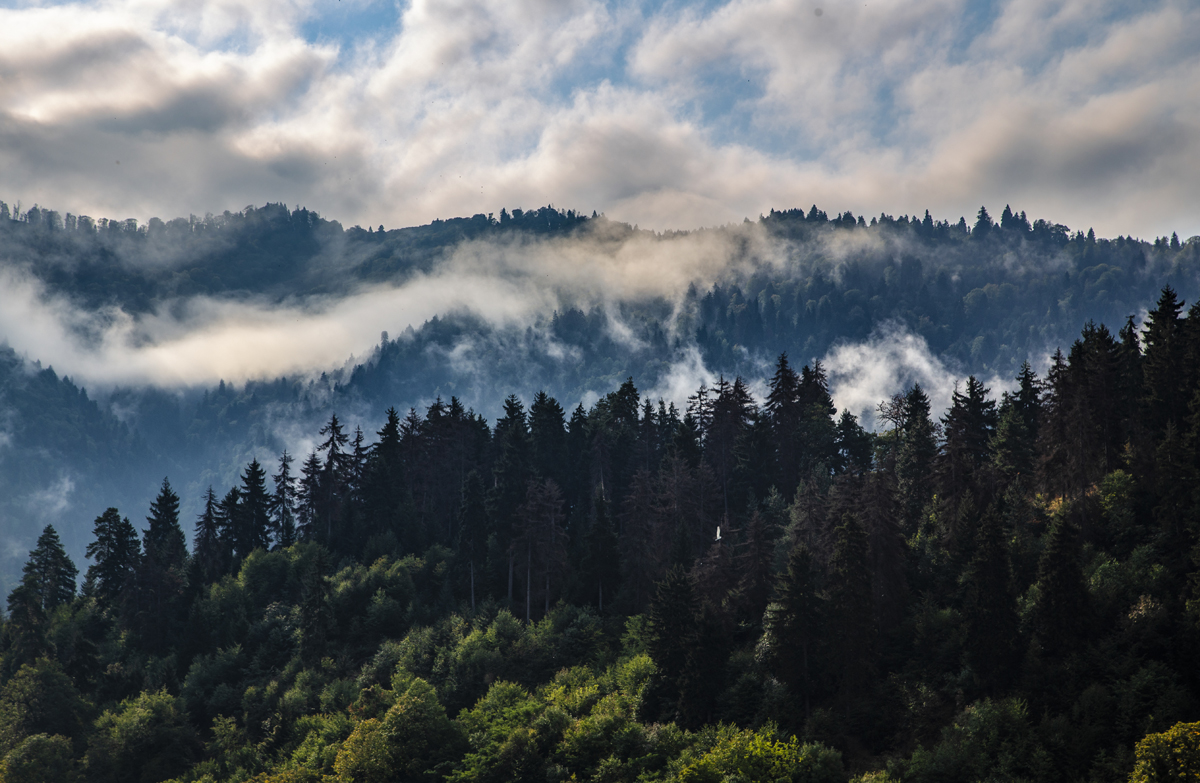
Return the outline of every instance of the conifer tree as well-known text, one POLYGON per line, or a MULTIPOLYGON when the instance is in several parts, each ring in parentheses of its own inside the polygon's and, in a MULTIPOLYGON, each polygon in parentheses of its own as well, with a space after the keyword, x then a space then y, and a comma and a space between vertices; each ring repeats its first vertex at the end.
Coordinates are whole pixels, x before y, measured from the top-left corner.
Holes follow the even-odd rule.
POLYGON ((900 443, 897 451, 895 467, 897 484, 897 494, 905 534, 910 535, 915 531, 920 517, 933 492, 932 469, 937 450, 934 427, 930 417, 929 399, 917 383, 904 396, 899 416, 902 423, 899 429, 900 443))
POLYGON ((759 651, 766 666, 801 702, 806 721, 811 714, 811 699, 815 669, 816 648, 822 637, 822 600, 816 590, 813 580, 811 554, 804 542, 798 542, 790 549, 786 569, 776 581, 776 600, 769 605, 764 618, 764 639, 759 651))
POLYGON ((193 539, 193 548, 192 561, 196 575, 206 585, 216 580, 227 569, 227 556, 221 542, 219 526, 219 505, 211 484, 204 493, 204 506, 196 521, 193 539))
POLYGON ((302 466, 297 497, 297 523, 299 539, 307 541, 317 540, 319 533, 319 509, 321 505, 322 489, 322 466, 317 452, 312 450, 302 466))
POLYGON ((88 544, 84 554, 95 562, 87 569, 86 580, 101 601, 111 607, 115 606, 120 593, 128 584, 140 559, 141 549, 136 530, 127 518, 123 519, 116 508, 109 508, 94 521, 94 540, 88 544))
POLYGON ((863 692, 874 668, 875 646, 872 607, 871 577, 868 559, 868 538, 856 515, 846 512, 835 530, 835 544, 829 567, 830 638, 838 671, 839 688, 844 707, 848 714, 851 705, 863 692))
POLYGON ((172 489, 167 478, 164 478, 160 491, 150 508, 150 515, 146 518, 149 525, 143 532, 143 562, 154 569, 182 569, 187 559, 186 539, 179 522, 179 499, 172 489))
POLYGON ((1169 420, 1179 426, 1185 417, 1188 400, 1182 382, 1186 375, 1183 363, 1186 348, 1183 331, 1183 320, 1180 315, 1183 305, 1173 288, 1165 286, 1155 308, 1149 312, 1145 327, 1142 367, 1145 393, 1145 408, 1151 432, 1161 433, 1169 420))
POLYGON ((460 544, 468 560, 471 608, 473 612, 476 607, 476 573, 486 553, 488 536, 490 531, 486 505, 486 495, 482 481, 477 471, 470 471, 463 484, 461 504, 459 514, 459 528, 460 544))
POLYGON ((70 602, 75 596, 78 570, 64 550, 60 538, 52 525, 47 525, 40 535, 23 568, 21 586, 30 589, 29 597, 37 602, 43 612, 49 614, 58 606, 70 602))
POLYGON ((182 612, 182 600, 186 582, 187 551, 185 538, 178 519, 179 499, 165 477, 159 493, 152 505, 147 519, 149 526, 143 532, 143 554, 136 570, 136 590, 133 596, 134 603, 127 613, 146 648, 160 654, 168 643, 182 612))
POLYGON ((256 549, 265 549, 269 546, 270 514, 271 498, 267 491, 265 481, 265 471, 255 457, 247 466, 242 475, 242 484, 238 509, 234 548, 235 557, 244 558, 256 549))
POLYGON ((276 548, 286 548, 294 544, 297 539, 296 511, 297 503, 297 477, 292 474, 290 466, 294 459, 285 449, 280 456, 279 471, 272 476, 275 490, 270 499, 269 510, 270 525, 276 548))
POLYGON ((670 569, 656 587, 655 595, 649 606, 649 635, 647 641, 648 651, 656 667, 657 677, 664 687, 667 702, 677 704, 682 676, 687 668, 689 656, 699 637, 698 616, 699 607, 688 575, 679 566, 670 569))
POLYGON ((1018 636, 1018 619, 1013 591, 1010 558, 999 513, 990 505, 976 529, 975 551, 960 580, 960 596, 966 635, 966 660, 986 692, 995 692, 1011 682, 1019 657, 1016 643, 1018 636))
POLYGON ((790 366, 786 352, 778 357, 774 374, 769 383, 769 389, 764 408, 770 423, 780 488, 790 499, 798 483, 800 470, 799 439, 801 423, 804 414, 800 400, 800 377, 790 366))
POLYGON ((1033 615, 1033 629, 1035 642, 1045 656, 1059 658, 1071 652, 1084 628, 1089 613, 1088 596, 1082 573, 1080 538, 1078 528, 1068 519, 1065 510, 1053 519, 1045 538, 1042 554, 1038 564, 1037 597, 1033 615))
POLYGON ((620 560, 617 535, 608 509, 608 504, 601 494, 597 493, 594 497, 590 523, 587 535, 583 565, 584 577, 589 596, 594 593, 599 611, 603 612, 606 603, 612 604, 617 594, 620 574, 619 567, 620 560))

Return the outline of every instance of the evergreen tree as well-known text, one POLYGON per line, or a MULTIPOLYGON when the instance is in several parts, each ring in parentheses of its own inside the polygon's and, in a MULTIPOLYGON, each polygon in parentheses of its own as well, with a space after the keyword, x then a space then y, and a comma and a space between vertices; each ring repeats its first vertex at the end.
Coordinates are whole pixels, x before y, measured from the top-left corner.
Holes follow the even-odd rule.
POLYGON ((172 635, 182 618, 184 590, 186 585, 187 548, 185 538, 178 519, 179 499, 172 489, 165 477, 159 493, 152 505, 147 519, 149 526, 143 532, 143 555, 136 569, 134 603, 126 612, 146 648, 152 652, 161 654, 170 642, 172 635))
POLYGON ((477 471, 470 471, 463 484, 459 524, 460 544, 468 560, 471 610, 476 611, 476 573, 486 555, 487 541, 490 529, 486 506, 486 496, 482 481, 477 471))
POLYGON ((800 376, 790 367, 786 352, 779 355, 773 377, 769 383, 769 390, 764 407, 771 428, 779 484, 790 499, 800 478, 800 447, 799 439, 801 423, 804 413, 800 398, 800 376))
POLYGON ((29 559, 22 570, 22 584, 27 584, 33 588, 44 611, 51 612, 61 604, 70 603, 76 592, 76 579, 80 572, 62 547, 62 541, 52 525, 46 525, 37 539, 37 545, 29 554, 29 559))
POLYGON ((764 635, 759 654, 769 671, 789 688, 802 704, 805 721, 810 717, 816 659, 816 649, 822 638, 822 600, 816 590, 813 580, 811 554, 803 542, 798 542, 790 549, 786 569, 779 577, 776 584, 776 600, 768 606, 764 619, 764 635))
POLYGON ((115 606, 119 594, 128 584, 140 559, 141 549, 136 530, 127 518, 121 518, 116 508, 109 508, 94 521, 94 540, 88 544, 84 554, 95 562, 87 569, 86 580, 100 600, 109 606, 115 606))
POLYGON ((689 577, 680 567, 673 567, 657 586, 649 608, 648 651, 655 664, 658 680, 661 684, 666 702, 677 705, 682 677, 687 668, 689 657, 700 636, 697 617, 699 608, 689 577))
POLYGON ((179 499, 170 486, 168 479, 164 478, 160 491, 150 508, 150 515, 146 518, 149 525, 143 532, 143 561, 147 566, 157 569, 182 569, 186 562, 187 556, 186 540, 179 521, 179 499))
POLYGON ((957 390, 953 391, 951 408, 943 419, 945 438, 939 456, 940 491, 954 505, 970 487, 978 469, 988 462, 990 455, 989 444, 997 422, 994 400, 988 399, 988 390, 973 375, 967 379, 965 395, 957 390))
POLYGON ((871 577, 868 560, 868 541, 866 533, 855 514, 845 513, 835 531, 834 549, 829 565, 830 638, 838 671, 839 690, 847 715, 855 700, 863 694, 874 668, 875 648, 872 603, 871 577))
POLYGON ((1011 683, 1019 658, 1016 644, 1018 637, 1018 619, 1012 585, 1011 564, 1000 517, 994 506, 990 506, 977 527, 975 551, 960 580, 960 594, 966 637, 966 659, 985 692, 996 692, 1011 683))
POLYGON ((1067 517, 1065 511, 1054 518, 1046 535, 1038 566, 1036 602, 1033 615, 1033 634, 1038 648, 1047 657, 1060 658, 1070 653, 1075 647, 1089 614, 1088 595, 1082 572, 1080 539, 1078 529, 1067 517))
POLYGON ((1152 432, 1159 433, 1165 429, 1167 422, 1172 421, 1178 426, 1182 424, 1189 399, 1181 383, 1186 376, 1183 364, 1186 348, 1183 331, 1183 320, 1180 316, 1183 304, 1170 286, 1165 286, 1155 308, 1148 313, 1144 335, 1144 356, 1142 361, 1147 419, 1152 432))
MULTIPOLYGON (((23 568, 20 585, 9 595, 8 602, 11 623, 16 625, 15 631, 27 633, 38 633, 46 618, 59 606, 70 602, 75 595, 78 570, 63 549, 60 538, 52 526, 48 525, 42 531, 23 568)), ((27 654, 33 654, 33 648, 41 646, 32 637, 25 642, 27 654)))
POLYGON ((619 567, 620 560, 617 535, 608 509, 608 504, 598 492, 594 498, 590 523, 585 544, 585 554, 583 564, 583 577, 589 599, 594 594, 599 611, 603 612, 606 602, 612 603, 617 594, 620 574, 619 567))
POLYGON ((873 436, 860 425, 856 417, 845 409, 838 420, 836 431, 836 446, 839 458, 837 464, 838 470, 856 473, 865 473, 871 469, 873 457, 873 436))
POLYGON ((898 500, 905 534, 910 535, 916 530, 918 521, 933 493, 933 465, 937 452, 937 447, 934 427, 930 417, 930 406, 928 398, 917 383, 904 396, 900 412, 899 443, 895 464, 898 500))
POLYGON ((256 459, 252 459, 242 474, 241 501, 238 507, 237 524, 234 545, 234 555, 243 559, 256 549, 266 549, 269 545, 270 516, 271 498, 266 489, 265 471, 256 459))
POLYGON ((985 206, 981 206, 977 214, 977 218, 971 232, 971 238, 975 240, 982 240, 988 237, 994 225, 992 220, 985 206))
MULTIPOLYGON (((287 548, 297 541, 297 477, 292 475, 290 467, 294 459, 285 449, 280 456, 279 471, 271 477, 275 488, 270 500, 269 507, 270 530, 275 542, 276 548, 287 548)), ((209 493, 211 501, 211 487, 209 493)))
POLYGON ((210 584, 226 571, 228 566, 226 553, 221 542, 219 526, 219 507, 211 484, 204 493, 204 507, 197 519, 194 532, 192 561, 196 575, 205 585, 210 584))

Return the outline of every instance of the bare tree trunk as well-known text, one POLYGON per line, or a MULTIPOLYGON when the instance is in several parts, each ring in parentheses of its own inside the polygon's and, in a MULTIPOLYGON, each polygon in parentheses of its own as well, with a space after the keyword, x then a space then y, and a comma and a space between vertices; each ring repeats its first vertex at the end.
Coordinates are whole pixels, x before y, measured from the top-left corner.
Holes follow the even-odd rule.
POLYGON ((508 602, 510 611, 513 607, 514 569, 514 554, 510 549, 508 564, 508 602))
POLYGON ((527 565, 526 588, 526 621, 529 622, 531 618, 531 552, 532 544, 530 539, 527 543, 527 565))
POLYGON ((473 558, 470 562, 470 588, 472 612, 474 612, 476 607, 475 598, 475 588, 474 565, 473 558))

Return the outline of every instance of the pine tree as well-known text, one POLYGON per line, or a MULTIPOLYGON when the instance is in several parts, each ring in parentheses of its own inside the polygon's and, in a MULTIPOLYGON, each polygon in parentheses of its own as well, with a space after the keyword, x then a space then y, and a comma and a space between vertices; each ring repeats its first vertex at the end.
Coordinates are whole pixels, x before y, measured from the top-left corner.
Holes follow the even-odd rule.
POLYGON ((689 576, 680 568, 676 567, 669 570, 663 579, 657 584, 654 597, 649 606, 648 651, 655 664, 658 679, 668 703, 678 704, 682 676, 687 669, 689 657, 699 638, 698 605, 689 576))
POLYGON ((813 580, 811 553, 801 541, 790 549, 786 569, 779 577, 776 584, 776 600, 769 605, 764 618, 764 635, 759 654, 768 670, 786 686, 801 701, 806 721, 811 714, 811 699, 816 659, 816 648, 822 638, 822 600, 816 590, 813 580))
POLYGON ((1145 408, 1151 432, 1161 434, 1169 420, 1181 425, 1186 414, 1186 407, 1189 399, 1181 382, 1186 375, 1183 363, 1186 345, 1183 336, 1183 320, 1180 316, 1183 304, 1170 286, 1165 286, 1155 308, 1149 312, 1145 327, 1143 369, 1145 396, 1145 408))
POLYGON ((218 516, 218 504, 211 484, 204 494, 204 507, 195 524, 192 560, 198 578, 206 585, 216 580, 227 569, 227 557, 221 543, 218 516))
POLYGON ((957 390, 953 391, 951 408, 943 419, 945 439, 939 455, 940 494, 954 504, 971 486, 977 470, 989 461, 990 455, 989 444, 996 425, 995 401, 988 398, 988 390, 973 375, 967 379, 965 395, 957 390))
POLYGON ((587 586, 589 596, 594 594, 599 611, 603 612, 606 601, 611 604, 617 594, 620 572, 619 568, 620 562, 617 536, 608 509, 608 505, 603 496, 598 493, 594 496, 592 512, 585 545, 585 555, 583 563, 584 581, 587 586))
POLYGON ((849 714, 850 706, 863 692, 873 670, 875 653, 871 581, 868 559, 868 538, 856 515, 845 513, 835 531, 835 544, 829 567, 830 638, 838 671, 839 688, 845 711, 849 714))
POLYGON ((308 541, 316 540, 319 534, 319 511, 322 493, 321 485, 322 479, 322 468, 319 456, 313 449, 302 466, 297 495, 297 529, 299 540, 308 541))
POLYGON ((296 509, 297 503, 297 479, 291 472, 290 467, 294 459, 285 449, 281 454, 278 472, 272 476, 275 490, 270 499, 269 514, 271 533, 275 540, 275 546, 280 549, 289 547, 297 541, 296 509))
POLYGON ((1088 595, 1082 572, 1080 539, 1078 528, 1067 518, 1065 509, 1052 520, 1044 542, 1042 554, 1038 565, 1037 598, 1033 614, 1033 630, 1036 643, 1045 656, 1061 658, 1074 649, 1089 613, 1088 595))
POLYGON ((143 562, 150 567, 163 570, 180 569, 185 565, 187 557, 186 539, 179 522, 179 499, 170 486, 168 479, 164 478, 159 494, 151 505, 147 520, 149 527, 143 531, 143 562))
POLYGON ((1020 657, 1016 643, 1018 636, 1018 619, 1013 591, 1010 558, 1000 516, 991 505, 980 521, 976 534, 975 551, 960 580, 960 596, 966 635, 966 661, 986 692, 993 693, 1005 687, 1012 679, 1020 657))
POLYGON ((114 608, 121 592, 129 583, 140 557, 141 549, 136 530, 127 518, 121 518, 116 508, 109 508, 94 521, 94 541, 90 542, 85 551, 86 556, 95 562, 87 569, 86 580, 102 603, 114 608))
POLYGON ((916 530, 918 521, 933 493, 932 469, 937 450, 934 427, 930 418, 930 406, 928 398, 918 384, 914 385, 904 396, 900 418, 902 423, 899 429, 900 441, 896 457, 897 496, 899 501, 904 534, 910 535, 916 530))
POLYGON ((172 490, 168 480, 164 478, 159 494, 152 504, 147 520, 150 526, 143 531, 143 555, 136 569, 134 601, 132 608, 127 610, 128 616, 146 648, 155 653, 163 653, 182 615, 187 561, 186 541, 178 519, 179 498, 172 490))
POLYGON ((863 429, 856 417, 847 410, 843 410, 836 427, 836 446, 839 458, 837 464, 838 470, 853 473, 865 473, 872 468, 874 441, 872 434, 863 429))
POLYGON ((764 408, 770 424, 780 487, 790 500, 799 481, 800 470, 799 441, 800 429, 803 412, 800 400, 800 376, 790 367, 786 352, 780 354, 773 377, 769 383, 769 389, 764 408))
POLYGON ((486 506, 486 496, 482 481, 477 471, 470 471, 463 484, 462 497, 459 514, 459 527, 460 545, 468 560, 471 610, 476 611, 476 573, 486 555, 487 541, 490 529, 486 506))
POLYGON ((57 606, 71 602, 75 595, 78 570, 64 550, 60 539, 53 526, 47 525, 40 535, 23 568, 21 584, 31 590, 43 612, 50 614, 57 606))
POLYGON ((981 206, 977 214, 977 218, 971 232, 971 238, 975 240, 983 240, 990 234, 994 224, 985 206, 981 206))
POLYGON ((237 557, 244 558, 257 549, 266 549, 269 545, 270 516, 271 498, 266 489, 265 471, 256 459, 252 459, 242 474, 242 484, 234 552, 237 557))

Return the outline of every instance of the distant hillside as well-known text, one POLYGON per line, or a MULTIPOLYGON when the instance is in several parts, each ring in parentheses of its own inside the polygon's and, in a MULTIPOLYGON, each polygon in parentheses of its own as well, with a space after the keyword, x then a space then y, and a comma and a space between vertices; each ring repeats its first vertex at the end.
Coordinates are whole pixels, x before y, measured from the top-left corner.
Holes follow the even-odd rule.
POLYGON ((600 236, 610 245, 637 240, 655 246, 711 238, 732 249, 725 272, 667 295, 590 299, 562 294, 562 309, 532 315, 527 323, 496 325, 469 312, 452 312, 413 325, 398 311, 394 331, 366 356, 323 374, 190 390, 141 388, 84 391, 8 352, 4 358, 2 462, 4 549, 0 557, 0 587, 10 583, 42 523, 56 522, 72 555, 82 562, 80 531, 109 504, 138 520, 164 473, 177 477, 186 517, 210 482, 222 492, 249 458, 296 446, 332 410, 369 430, 378 427, 388 406, 425 408, 436 396, 455 397, 492 420, 500 413, 493 406, 511 392, 527 401, 541 388, 573 407, 633 376, 642 391, 656 390, 693 354, 712 372, 761 380, 765 368, 784 350, 800 363, 823 357, 836 345, 863 340, 884 326, 924 337, 933 353, 963 375, 1012 377, 1023 360, 1069 344, 1090 319, 1116 329, 1151 306, 1162 286, 1170 284, 1190 303, 1200 294, 1200 240, 1104 238, 1006 210, 996 223, 982 209, 975 222, 843 215, 831 218, 819 209, 774 211, 754 222, 688 233, 658 234, 552 207, 454 219, 406 229, 345 228, 310 211, 277 205, 167 222, 97 221, 34 208, 15 216, 0 203, 0 267, 36 277, 47 292, 89 313, 115 308, 138 320, 194 296, 235 299, 250 297, 276 302, 347 296, 364 284, 398 285, 439 268, 456 249, 511 241, 548 242, 551 252, 600 236))

